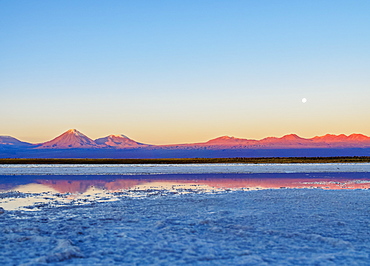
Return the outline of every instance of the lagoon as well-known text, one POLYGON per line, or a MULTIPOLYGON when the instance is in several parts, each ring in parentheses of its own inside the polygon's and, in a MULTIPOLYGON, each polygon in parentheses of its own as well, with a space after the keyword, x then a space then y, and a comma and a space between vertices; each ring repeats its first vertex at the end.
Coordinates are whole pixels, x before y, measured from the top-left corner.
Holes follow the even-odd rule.
POLYGON ((283 265, 337 264, 368 265, 370 251, 369 217, 370 209, 370 173, 369 164, 326 164, 256 165, 240 164, 154 165, 0 165, 0 205, 3 209, 0 219, 0 241, 3 247, 0 252, 0 260, 7 265, 52 263, 60 265, 117 265, 126 264, 177 265, 181 264, 202 265, 283 265))

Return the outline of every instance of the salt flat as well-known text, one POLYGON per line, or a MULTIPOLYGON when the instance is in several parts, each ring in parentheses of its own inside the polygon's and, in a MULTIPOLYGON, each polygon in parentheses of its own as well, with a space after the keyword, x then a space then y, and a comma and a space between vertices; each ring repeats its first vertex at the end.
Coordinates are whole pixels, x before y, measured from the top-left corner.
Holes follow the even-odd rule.
POLYGON ((277 189, 271 190, 222 192, 213 194, 209 193, 171 194, 148 193, 146 197, 136 198, 116 195, 119 200, 112 202, 93 202, 86 205, 73 204, 57 207, 45 206, 34 212, 20 211, 6 211, 0 215, 0 260, 5 265, 38 265, 44 263, 52 263, 56 265, 181 265, 185 264, 202 265, 369 265, 370 241, 370 190, 277 189))
POLYGON ((218 164, 120 164, 116 165, 102 164, 69 164, 71 165, 55 164, 0 164, 0 175, 119 175, 164 174, 194 174, 217 173, 312 173, 335 172, 370 172, 370 163, 314 163, 274 164, 255 164, 222 163, 218 164))

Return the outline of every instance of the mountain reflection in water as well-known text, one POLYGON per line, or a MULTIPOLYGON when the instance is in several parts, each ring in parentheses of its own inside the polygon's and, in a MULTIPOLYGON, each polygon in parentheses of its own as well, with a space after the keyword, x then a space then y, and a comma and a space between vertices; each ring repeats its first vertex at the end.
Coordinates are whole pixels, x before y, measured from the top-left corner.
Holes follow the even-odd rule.
POLYGON ((129 190, 158 189, 173 189, 186 188, 208 190, 212 191, 216 190, 265 189, 294 188, 311 188, 334 189, 370 189, 370 173, 314 173, 306 174, 298 173, 290 174, 285 174, 175 174, 152 175, 120 176, 31 176, 0 176, 0 192, 17 191, 35 193, 45 192, 70 193, 84 193, 93 187, 97 189, 109 192, 115 192, 129 190))

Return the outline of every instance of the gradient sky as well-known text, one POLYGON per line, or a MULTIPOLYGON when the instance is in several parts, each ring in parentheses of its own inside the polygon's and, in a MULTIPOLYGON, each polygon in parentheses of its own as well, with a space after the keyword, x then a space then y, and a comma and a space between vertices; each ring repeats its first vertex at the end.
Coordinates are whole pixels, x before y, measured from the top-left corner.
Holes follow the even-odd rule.
POLYGON ((295 133, 303 137, 311 137, 328 133, 339 134, 362 133, 370 136, 370 0, 348 1, 334 0, 292 1, 233 1, 202 0, 172 1, 116 1, 70 0, 40 1, 0 0, 0 135, 10 135, 29 142, 40 142, 49 140, 71 128, 76 128, 93 139, 111 134, 124 134, 140 142, 155 144, 198 142, 225 135, 254 139, 295 133), (302 103, 302 98, 307 98, 307 103, 302 103))

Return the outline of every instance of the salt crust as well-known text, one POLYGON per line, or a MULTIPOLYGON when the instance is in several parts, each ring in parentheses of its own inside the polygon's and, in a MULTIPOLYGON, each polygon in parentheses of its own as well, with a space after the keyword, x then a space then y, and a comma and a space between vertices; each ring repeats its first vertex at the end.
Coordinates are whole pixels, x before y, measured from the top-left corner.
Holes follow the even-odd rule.
POLYGON ((59 207, 43 207, 34 212, 20 211, 6 211, 0 215, 0 260, 3 265, 38 265, 48 263, 55 265, 181 265, 185 264, 200 265, 369 265, 370 243, 370 190, 357 190, 279 189, 272 190, 225 192, 216 194, 202 193, 154 195, 140 198, 122 196, 118 201, 83 205, 71 205, 59 207))

